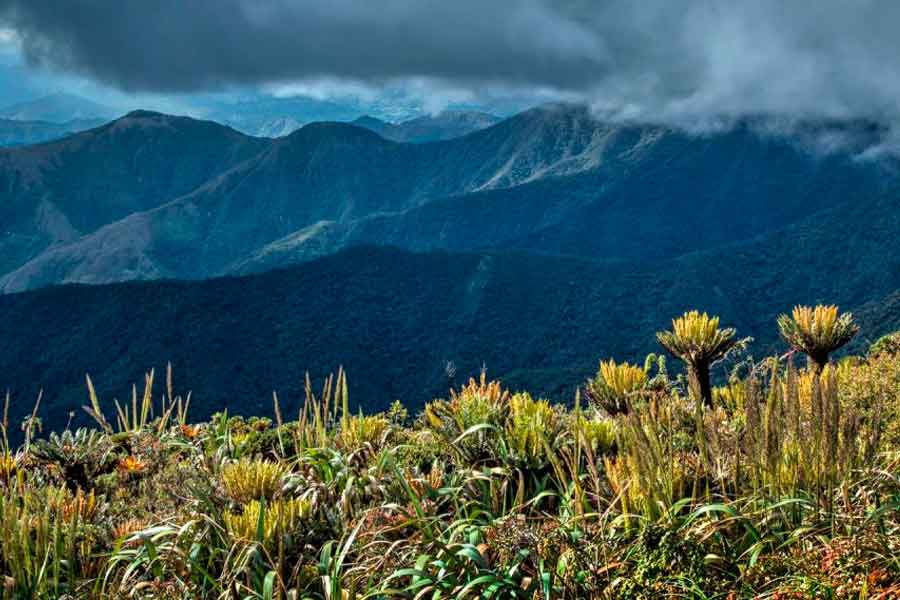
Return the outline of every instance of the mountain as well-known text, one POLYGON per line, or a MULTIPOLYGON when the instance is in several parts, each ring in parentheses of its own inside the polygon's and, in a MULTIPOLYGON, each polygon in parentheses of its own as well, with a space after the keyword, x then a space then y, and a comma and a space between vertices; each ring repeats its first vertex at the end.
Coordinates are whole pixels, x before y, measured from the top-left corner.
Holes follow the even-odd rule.
POLYGON ((59 92, 32 100, 19 103, 0 109, 0 118, 25 121, 47 121, 60 124, 78 120, 109 120, 122 114, 115 109, 76 95, 59 92))
POLYGON ((862 206, 896 194, 896 160, 860 158, 867 148, 876 147, 887 133, 863 123, 821 123, 788 136, 774 133, 751 121, 719 131, 696 134, 653 125, 604 123, 579 106, 549 106, 532 110, 463 137, 436 143, 394 143, 362 127, 339 123, 311 123, 288 136, 272 140, 254 139, 217 124, 139 111, 105 127, 53 144, 0 152, 0 185, 8 190, 1 219, 12 226, 1 244, 0 289, 11 292, 62 282, 96 283, 149 278, 196 278, 255 272, 292 264, 357 244, 393 245, 417 251, 514 250, 599 259, 659 261, 768 235, 852 200, 862 206), (842 146, 823 151, 815 141, 845 139, 842 146))
MULTIPOLYGON (((287 137, 274 140, 252 139, 217 124, 138 111, 105 127, 59 143, 0 153, 0 182, 8 181, 7 210, 16 211, 2 222, 12 223, 12 235, 4 244, 17 250, 6 252, 0 271, 16 271, 4 277, 4 289, 13 290, 60 281, 96 282, 149 277, 201 277, 229 271, 229 266, 269 243, 323 220, 350 220, 410 209, 430 200, 493 187, 515 185, 528 179, 537 167, 547 174, 569 170, 573 155, 587 150, 586 139, 562 139, 540 157, 525 143, 515 143, 504 130, 474 139, 462 138, 439 144, 396 144, 362 128, 336 123, 311 124, 287 137), (230 161, 219 160, 233 144, 245 149, 230 161), (78 211, 96 207, 88 224, 78 211), (82 201, 81 185, 89 187, 91 202, 82 201), (56 218, 56 208, 61 206, 64 219, 56 218), (158 167, 154 172, 145 172, 148 164, 158 167)), ((569 118, 586 118, 581 112, 569 118)))
POLYGON ((0 147, 12 147, 39 143, 59 139, 73 133, 93 128, 102 125, 105 121, 101 119, 81 119, 60 123, 53 123, 45 121, 22 121, 11 119, 0 119, 0 147))
MULTIPOLYGON (((610 357, 640 361, 647 352, 658 351, 653 332, 668 326, 668 318, 692 307, 714 311, 742 334, 757 338, 751 348, 756 356, 783 348, 776 335, 775 317, 798 302, 833 301, 850 310, 900 284, 895 240, 885 252, 851 234, 846 243, 869 268, 844 270, 848 263, 818 249, 828 234, 798 231, 702 255, 643 265, 513 253, 411 253, 392 248, 358 247, 287 269, 238 278, 229 277, 195 282, 173 281, 137 282, 97 286, 61 286, 0 297, 0 386, 12 390, 14 420, 26 413, 40 388, 45 391, 42 413, 47 428, 63 426, 73 410, 82 422, 87 418, 78 409, 85 401, 84 374, 90 373, 107 407, 130 394, 131 383, 141 380, 143 370, 173 362, 177 388, 193 390, 192 417, 198 419, 227 407, 231 413, 266 414, 273 389, 278 391, 284 411, 294 412, 302 398, 305 370, 318 378, 343 364, 350 374, 350 399, 368 410, 379 410, 398 398, 414 409, 433 397, 445 395, 450 384, 446 363, 454 363, 459 381, 483 367, 515 389, 527 388, 558 401, 570 401, 573 388, 594 372, 598 359, 610 357), (787 244, 797 234, 810 243, 787 244)), ((884 328, 867 325, 862 337, 874 339, 884 328)), ((722 376, 729 366, 723 364, 715 375, 722 376)))
MULTIPOLYGON (((697 137, 667 130, 621 127, 608 132, 601 150, 589 149, 578 161, 597 153, 584 171, 562 176, 530 176, 517 185, 477 189, 468 193, 436 199, 399 212, 375 214, 360 219, 322 222, 264 246, 235 268, 239 273, 259 271, 319 256, 353 244, 395 245, 419 251, 436 250, 508 249, 586 257, 654 261, 739 242, 776 231, 852 199, 856 202, 876 201, 896 195, 897 175, 893 162, 862 161, 847 153, 822 155, 807 151, 784 139, 760 137, 753 129, 744 126, 714 137, 697 137)), ((562 161, 554 169, 573 168, 562 161)))
POLYGON ((248 135, 263 137, 280 137, 289 134, 306 123, 321 121, 349 121, 359 117, 361 108, 354 105, 302 96, 291 97, 257 97, 232 101, 215 101, 204 108, 206 118, 234 128, 248 135))
MULTIPOLYGON (((263 141, 248 137, 216 124, 180 117, 165 117, 136 112, 106 125, 53 142, 20 148, 0 150, 0 187, 3 191, 0 213, 4 234, 0 241, 0 272, 15 269, 49 249, 80 240, 106 225, 116 222, 125 227, 134 215, 161 205, 215 179, 221 173, 257 154, 264 145, 263 141)), ((87 278, 107 279, 110 272, 126 273, 117 266, 109 266, 107 271, 90 274, 87 278)), ((102 254, 116 265, 121 265, 124 259, 111 248, 102 254)), ((126 236, 140 234, 132 229, 126 236)))
MULTIPOLYGON (((461 132, 467 133, 497 122, 497 118, 466 106, 448 110, 436 117, 428 116, 418 118, 421 111, 402 88, 392 90, 384 89, 375 96, 352 93, 322 99, 314 90, 311 95, 255 95, 234 97, 202 96, 193 98, 191 103, 204 117, 230 126, 249 135, 274 138, 275 124, 302 124, 325 121, 352 122, 364 127, 367 121, 375 128, 395 123, 408 124, 410 134, 418 137, 420 141, 455 137, 461 132), (418 126, 419 132, 412 131, 418 126)), ((506 115, 531 104, 521 100, 497 105, 506 115)), ((291 132, 280 128, 280 136, 291 132)), ((397 141, 407 141, 394 138, 388 138, 397 141)))
POLYGON ((463 136, 495 125, 503 119, 487 113, 474 111, 445 111, 436 115, 426 115, 398 123, 392 123, 370 116, 361 117, 353 121, 352 124, 372 130, 386 139, 399 142, 420 143, 441 141, 463 136))
POLYGON ((255 135, 262 137, 273 138, 284 137, 301 128, 304 124, 291 117, 281 117, 279 118, 274 118, 261 124, 257 129, 255 135))

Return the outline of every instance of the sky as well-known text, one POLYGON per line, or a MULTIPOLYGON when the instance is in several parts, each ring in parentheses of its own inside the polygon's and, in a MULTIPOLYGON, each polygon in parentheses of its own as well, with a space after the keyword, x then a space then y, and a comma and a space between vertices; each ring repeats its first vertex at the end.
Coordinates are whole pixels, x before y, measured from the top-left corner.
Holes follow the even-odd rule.
POLYGON ((61 89, 122 105, 134 103, 188 110, 211 97, 309 95, 322 99, 358 98, 361 102, 396 102, 434 113, 449 105, 495 106, 500 110, 551 100, 582 101, 609 117, 670 121, 685 121, 752 114, 772 114, 785 117, 857 117, 895 121, 900 112, 900 3, 892 0, 755 0, 749 3, 726 0, 278 0, 161 0, 130 2, 107 0, 0 0, 0 98, 61 89))

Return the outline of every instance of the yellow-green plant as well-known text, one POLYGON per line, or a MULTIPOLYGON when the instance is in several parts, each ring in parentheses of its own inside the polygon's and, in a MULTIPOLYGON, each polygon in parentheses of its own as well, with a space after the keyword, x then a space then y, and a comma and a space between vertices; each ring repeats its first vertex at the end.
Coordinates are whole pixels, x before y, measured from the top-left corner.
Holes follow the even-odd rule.
POLYGON ((617 433, 616 421, 611 418, 601 418, 596 414, 590 416, 581 411, 580 395, 577 391, 574 410, 567 415, 564 430, 566 441, 560 445, 558 453, 562 461, 552 461, 560 486, 566 488, 571 484, 571 500, 576 513, 582 517, 589 513, 598 513, 606 488, 605 479, 598 466, 602 463, 598 457, 611 455, 615 448, 617 433))
POLYGON ((344 419, 336 440, 340 447, 350 450, 355 450, 367 446, 375 450, 379 449, 385 442, 390 430, 390 422, 384 415, 358 415, 344 419))
POLYGON ((587 395, 594 405, 612 415, 620 414, 629 412, 629 406, 635 397, 647 388, 648 377, 645 369, 627 362, 617 363, 612 359, 606 361, 601 361, 597 374, 593 379, 589 380, 586 387, 587 395))
POLYGON ((883 354, 897 356, 900 352, 900 332, 893 332, 882 336, 871 345, 867 353, 869 357, 875 357, 883 354))
POLYGON ((152 412, 152 396, 155 371, 151 369, 145 376, 145 384, 140 403, 138 401, 137 385, 132 385, 132 392, 131 409, 127 406, 121 406, 117 399, 113 401, 116 407, 118 427, 121 432, 127 432, 134 433, 143 429, 150 420, 152 412))
POLYGON ((730 350, 740 343, 735 337, 736 331, 732 328, 719 329, 719 318, 695 311, 689 311, 672 321, 672 330, 657 333, 657 340, 670 354, 686 363, 691 390, 695 397, 707 405, 712 405, 712 394, 710 380, 710 369, 713 364, 725 357, 730 350))
POLYGON ((539 465, 545 463, 545 454, 547 447, 555 443, 554 439, 557 432, 557 414, 547 400, 535 400, 527 393, 516 393, 509 399, 509 415, 506 425, 506 432, 505 439, 511 454, 515 459, 530 465, 539 465))
POLYGON ((338 417, 340 413, 341 425, 352 416, 349 412, 349 399, 346 373, 342 367, 338 371, 337 376, 331 374, 325 379, 320 396, 316 397, 312 388, 312 383, 309 373, 305 374, 305 400, 300 412, 298 425, 295 435, 295 443, 298 448, 320 448, 328 445, 329 440, 338 424, 338 417))
POLYGON ((0 598, 55 598, 67 594, 76 594, 78 585, 83 579, 98 576, 100 564, 95 554, 99 540, 96 527, 92 520, 97 514, 97 506, 95 496, 78 491, 74 494, 64 487, 39 489, 24 486, 24 481, 20 481, 0 494, 0 571, 5 575, 4 590, 0 589, 0 598))
POLYGON ((17 471, 18 464, 17 462, 17 458, 4 449, 0 454, 0 484, 6 484, 12 480, 17 471))
POLYGON ((273 549, 281 536, 289 535, 297 530, 302 521, 310 515, 311 505, 309 501, 304 499, 295 498, 291 499, 280 499, 269 502, 254 500, 243 506, 239 512, 226 512, 223 518, 227 530, 234 539, 245 542, 258 542, 268 549, 273 549))
POLYGON ((617 457, 604 457, 604 464, 609 482, 616 496, 623 515, 638 514, 655 520, 687 494, 691 482, 685 471, 685 467, 673 442, 672 432, 673 420, 673 408, 669 403, 652 410, 635 411, 623 420, 619 429, 617 445, 619 450, 617 457))
POLYGON ((713 403, 717 406, 721 406, 732 412, 743 408, 746 396, 746 387, 739 381, 729 381, 727 385, 714 387, 712 391, 713 403))
MULTIPOLYGON (((155 369, 145 373, 143 393, 139 397, 137 385, 132 385, 132 394, 130 407, 127 403, 123 405, 116 398, 114 402, 116 413, 116 423, 119 432, 133 434, 142 431, 155 421, 154 428, 157 434, 162 434, 167 428, 172 415, 175 414, 179 425, 184 426, 187 422, 187 414, 191 399, 190 392, 184 401, 181 396, 174 397, 172 365, 168 362, 166 373, 166 392, 162 397, 159 408, 159 416, 155 419, 153 393, 155 369)), ((105 417, 93 382, 89 375, 85 376, 91 406, 82 407, 106 433, 113 433, 113 429, 105 417)))
POLYGON ((818 305, 813 307, 797 305, 793 310, 791 315, 781 314, 777 320, 781 336, 790 347, 807 355, 811 366, 817 372, 821 372, 828 363, 831 353, 845 345, 858 333, 859 329, 850 313, 839 314, 837 306, 818 305))
POLYGON ((486 374, 482 373, 479 380, 472 379, 458 391, 451 390, 449 401, 437 400, 426 405, 425 418, 430 427, 460 453, 461 458, 470 461, 485 458, 493 452, 498 432, 502 430, 508 415, 509 391, 504 389, 499 381, 487 381, 486 374))
MULTIPOLYGON (((887 449, 894 450, 900 448, 900 360, 897 355, 885 350, 869 355, 865 361, 858 362, 837 370, 840 399, 843 405, 856 408, 860 413, 866 426, 871 427, 877 423, 883 426, 887 449)), ((874 455, 880 448, 878 439, 868 442, 872 447, 867 451, 867 455, 874 455)))
POLYGON ((581 442, 595 454, 600 455, 608 453, 615 448, 617 433, 616 419, 608 418, 592 417, 582 414, 577 414, 571 419, 570 432, 572 436, 580 438, 581 442))
POLYGON ((222 484, 229 497, 236 502, 246 504, 255 500, 264 499, 272 500, 280 490, 283 478, 288 472, 287 467, 281 463, 263 460, 245 458, 238 461, 224 466, 221 475, 222 484))
POLYGON ((830 502, 837 487, 845 484, 858 468, 874 460, 879 447, 883 426, 879 411, 873 412, 866 406, 872 399, 841 390, 844 381, 860 367, 827 365, 821 373, 810 371, 798 373, 790 361, 785 370, 774 360, 767 386, 762 386, 755 375, 747 380, 744 399, 743 463, 756 487, 764 487, 772 496, 806 494, 815 495, 821 502, 830 502))

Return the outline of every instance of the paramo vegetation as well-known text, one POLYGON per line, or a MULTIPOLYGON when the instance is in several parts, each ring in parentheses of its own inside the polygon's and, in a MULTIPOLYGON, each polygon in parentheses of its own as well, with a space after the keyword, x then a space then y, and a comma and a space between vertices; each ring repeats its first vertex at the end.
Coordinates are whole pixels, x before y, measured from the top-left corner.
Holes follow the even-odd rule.
POLYGON ((605 358, 570 406, 554 405, 481 375, 411 416, 399 402, 389 412, 366 415, 351 406, 344 371, 315 386, 307 375, 305 405, 298 415, 283 415, 276 396, 271 417, 243 418, 219 414, 206 423, 189 422, 190 398, 175 391, 170 368, 161 386, 151 371, 129 402, 107 406, 87 383, 94 428, 41 433, 40 406, 21 426, 4 420, 4 440, 21 432, 25 443, 0 452, 0 596, 4 598, 219 598, 223 599, 502 598, 544 599, 761 598, 900 598, 900 335, 881 339, 863 356, 831 357, 859 331, 851 316, 829 306, 799 307, 777 319, 786 353, 754 361, 751 342, 707 314, 688 311, 657 337, 663 352, 636 366, 605 358), (676 375, 666 357, 684 364, 684 375, 676 375))

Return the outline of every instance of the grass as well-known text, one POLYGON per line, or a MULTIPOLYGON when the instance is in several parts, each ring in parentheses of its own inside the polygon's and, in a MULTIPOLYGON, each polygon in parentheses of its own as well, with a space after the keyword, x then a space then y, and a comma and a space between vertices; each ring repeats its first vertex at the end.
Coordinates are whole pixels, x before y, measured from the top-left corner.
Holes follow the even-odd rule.
POLYGON ((757 360, 730 355, 731 379, 707 395, 681 377, 670 377, 660 357, 650 356, 644 368, 606 361, 570 407, 556 406, 481 375, 411 417, 400 403, 379 414, 352 413, 343 370, 315 390, 307 378, 306 401, 297 415, 285 416, 275 395, 270 417, 230 417, 224 412, 201 424, 189 421, 189 402, 173 396, 170 371, 162 384, 150 372, 128 406, 102 407, 89 381, 88 407, 97 427, 41 434, 39 406, 25 421, 25 443, 14 449, 5 441, 14 425, 4 418, 0 466, 0 598, 220 598, 224 599, 503 598, 855 598, 896 598, 900 592, 900 354, 884 342, 867 355, 801 369, 791 353, 757 360))

